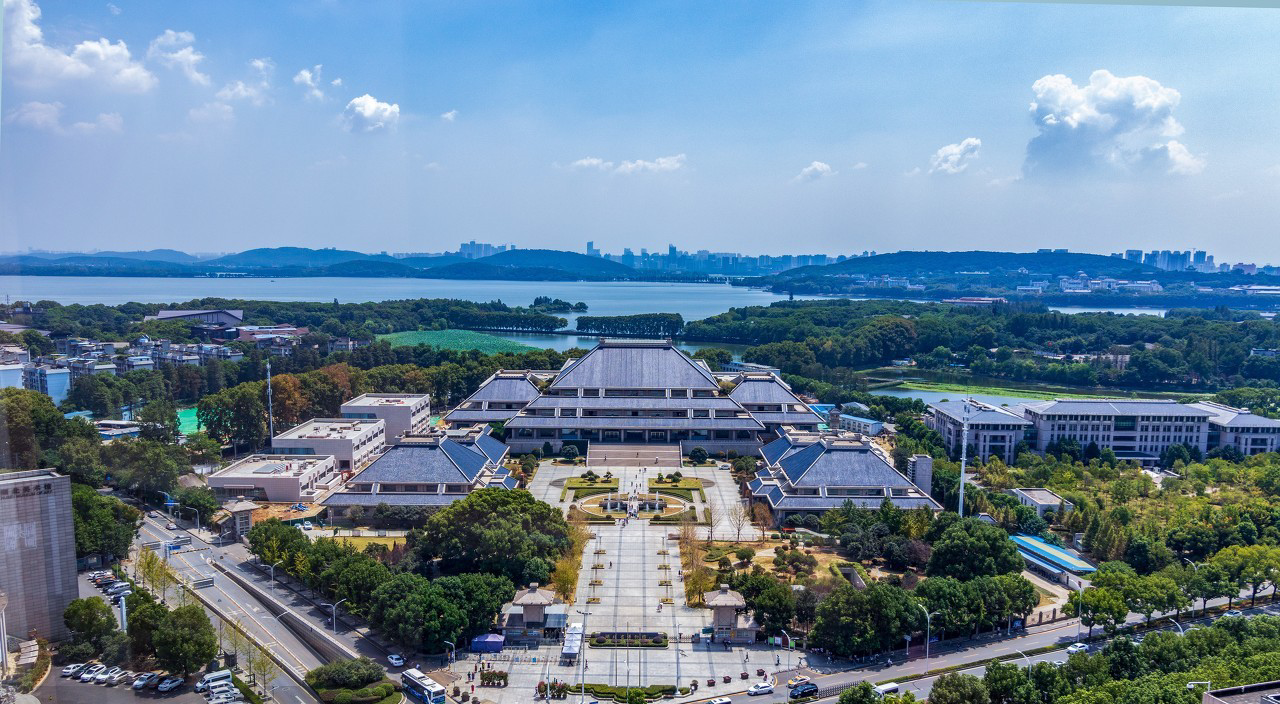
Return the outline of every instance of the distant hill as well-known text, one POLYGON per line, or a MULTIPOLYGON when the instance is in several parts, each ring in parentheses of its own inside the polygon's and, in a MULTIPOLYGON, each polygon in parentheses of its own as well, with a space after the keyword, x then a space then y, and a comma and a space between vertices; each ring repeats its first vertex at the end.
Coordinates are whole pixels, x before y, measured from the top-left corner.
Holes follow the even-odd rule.
POLYGON ((557 281, 593 280, 599 281, 628 277, 609 276, 587 271, 544 267, 495 266, 477 260, 419 271, 418 277, 437 279, 488 280, 557 281))
POLYGON ((348 277, 417 277, 422 275, 422 270, 391 261, 369 260, 357 260, 341 262, 324 267, 324 275, 348 277))
POLYGON ((396 261, 391 257, 384 255, 372 255, 356 251, 332 249, 316 249, 297 247, 280 247, 253 249, 202 262, 205 265, 219 267, 323 267, 344 262, 372 260, 381 261, 396 261))
POLYGON ((578 253, 566 251, 542 249, 518 249, 502 252, 475 260, 475 262, 498 267, 545 268, 555 269, 582 274, 584 277, 599 278, 629 278, 636 273, 634 269, 620 263, 578 253))
POLYGON ((773 278, 779 280, 858 274, 873 276, 885 274, 897 276, 950 275, 960 272, 984 271, 995 275, 1015 272, 1025 268, 1029 273, 1049 276, 1070 275, 1083 271, 1092 276, 1107 275, 1141 275, 1158 273, 1154 267, 1109 256, 1081 253, 1029 253, 970 251, 953 252, 933 251, 903 251, 869 257, 860 257, 829 265, 802 267, 777 274, 773 278))
POLYGON ((466 258, 455 255, 444 255, 433 257, 409 257, 394 259, 395 262, 416 268, 435 268, 468 261, 466 258))
POLYGON ((187 253, 171 249, 154 249, 142 251, 102 251, 86 255, 96 257, 105 257, 184 264, 193 264, 199 262, 199 258, 187 253))
POLYGON ((96 275, 119 276, 174 275, 188 275, 195 270, 184 264, 161 261, 149 261, 117 257, 85 255, 65 256, 53 259, 30 255, 0 257, 0 273, 9 274, 54 275, 96 275))

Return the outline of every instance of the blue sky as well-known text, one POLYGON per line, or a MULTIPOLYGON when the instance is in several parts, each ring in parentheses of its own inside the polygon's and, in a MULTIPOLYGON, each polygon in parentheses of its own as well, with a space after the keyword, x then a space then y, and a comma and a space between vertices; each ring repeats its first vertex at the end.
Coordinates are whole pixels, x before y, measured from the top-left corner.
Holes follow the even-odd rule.
POLYGON ((1276 260, 1280 204, 1280 51, 1280 10, 903 0, 843 3, 183 2, 4 0, 5 24, 0 144, 0 248, 235 250, 258 246, 333 246, 372 251, 440 251, 467 239, 580 250, 587 239, 611 251, 624 246, 777 253, 917 249, 1066 247, 1100 253, 1125 248, 1205 248, 1231 261, 1276 260))

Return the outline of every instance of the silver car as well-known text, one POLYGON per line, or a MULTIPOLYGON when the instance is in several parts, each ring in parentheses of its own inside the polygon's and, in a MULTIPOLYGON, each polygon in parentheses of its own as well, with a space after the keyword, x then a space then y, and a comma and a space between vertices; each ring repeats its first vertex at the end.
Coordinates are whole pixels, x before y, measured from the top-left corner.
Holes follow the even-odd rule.
POLYGON ((94 680, 99 673, 106 669, 106 666, 102 664, 93 664, 80 673, 79 680, 82 682, 90 682, 94 680))

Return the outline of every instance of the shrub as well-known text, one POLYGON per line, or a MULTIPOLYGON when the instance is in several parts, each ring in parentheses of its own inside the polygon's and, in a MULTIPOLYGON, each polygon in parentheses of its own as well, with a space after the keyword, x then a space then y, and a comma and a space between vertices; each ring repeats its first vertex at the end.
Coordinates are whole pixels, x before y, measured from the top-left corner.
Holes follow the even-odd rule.
POLYGON ((317 689, 358 689, 379 681, 383 679, 384 671, 378 664, 366 657, 351 660, 341 660, 323 665, 310 671, 307 676, 308 683, 317 689))
POLYGON ((689 457, 690 461, 696 465, 704 464, 708 458, 708 453, 706 449, 699 446, 700 447, 695 447, 690 450, 689 457))
POLYGON ((334 699, 334 704, 352 704, 353 696, 351 691, 343 690, 337 694, 337 695, 334 699))

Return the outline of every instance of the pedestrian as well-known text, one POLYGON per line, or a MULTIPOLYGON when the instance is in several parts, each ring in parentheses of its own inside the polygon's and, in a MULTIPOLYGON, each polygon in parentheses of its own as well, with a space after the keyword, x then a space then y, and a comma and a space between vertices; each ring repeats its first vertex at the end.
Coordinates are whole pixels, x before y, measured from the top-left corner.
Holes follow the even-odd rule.
POLYGON ((749 663, 749 652, 745 651, 744 652, 744 661, 748 661, 749 663))
POLYGON ((471 685, 470 686, 470 692, 473 693, 474 693, 475 687, 475 685, 473 684, 471 685))

